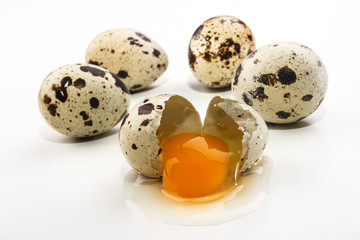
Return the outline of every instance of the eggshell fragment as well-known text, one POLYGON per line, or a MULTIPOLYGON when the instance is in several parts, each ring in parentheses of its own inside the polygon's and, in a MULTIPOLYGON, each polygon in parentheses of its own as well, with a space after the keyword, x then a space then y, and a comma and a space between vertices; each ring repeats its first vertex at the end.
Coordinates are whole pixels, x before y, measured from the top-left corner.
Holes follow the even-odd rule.
POLYGON ((190 67, 196 79, 207 86, 214 88, 219 88, 231 85, 232 80, 236 69, 242 61, 251 51, 255 50, 255 39, 249 27, 243 22, 241 20, 231 16, 218 16, 209 19, 200 25, 194 33, 189 44, 188 57, 190 67))
POLYGON ((135 105, 127 114, 122 121, 119 136, 120 147, 125 157, 131 166, 139 173, 145 176, 153 178, 158 178, 162 176, 162 158, 161 149, 158 144, 163 140, 176 135, 184 133, 199 133, 203 132, 222 139, 226 142, 230 150, 233 154, 231 158, 234 165, 232 168, 236 170, 237 174, 252 166, 260 157, 264 149, 268 139, 268 132, 267 127, 263 119, 250 107, 236 100, 218 97, 214 97, 209 105, 203 127, 198 113, 188 100, 178 95, 160 95, 154 97, 148 98, 135 105))
POLYGON ((106 31, 100 34, 93 39, 89 45, 86 54, 86 62, 104 67, 119 77, 123 81, 130 91, 134 92, 145 88, 159 78, 167 68, 168 64, 168 58, 163 48, 152 39, 144 34, 136 30, 123 28, 106 31))
POLYGON ((159 96, 150 97, 138 103, 133 107, 129 111, 125 116, 121 124, 119 135, 119 139, 121 150, 131 166, 138 172, 143 175, 152 178, 159 178, 162 174, 162 166, 161 149, 158 144, 163 139, 182 133, 201 132, 202 124, 199 116, 192 104, 182 97, 177 95, 157 95, 159 96))
POLYGON ((254 108, 267 122, 276 123, 291 123, 302 119, 308 116, 315 111, 323 100, 327 89, 328 81, 327 73, 323 62, 313 50, 301 44, 290 42, 277 42, 261 47, 250 54, 241 64, 237 70, 232 85, 233 96, 240 101, 254 108))
POLYGON ((233 162, 238 165, 235 169, 239 172, 244 171, 254 165, 260 158, 268 140, 268 129, 265 122, 259 114, 252 108, 233 99, 216 96, 211 101, 208 108, 204 123, 204 132, 222 139, 227 143, 230 151, 234 153, 232 157, 231 156, 233 162))
POLYGON ((77 137, 85 137, 98 135, 114 127, 119 121, 128 108, 130 103, 130 96, 128 90, 121 80, 107 70, 98 66, 87 64, 71 64, 59 68, 50 73, 42 83, 38 97, 39 108, 41 113, 49 125, 59 132, 68 136, 77 137))

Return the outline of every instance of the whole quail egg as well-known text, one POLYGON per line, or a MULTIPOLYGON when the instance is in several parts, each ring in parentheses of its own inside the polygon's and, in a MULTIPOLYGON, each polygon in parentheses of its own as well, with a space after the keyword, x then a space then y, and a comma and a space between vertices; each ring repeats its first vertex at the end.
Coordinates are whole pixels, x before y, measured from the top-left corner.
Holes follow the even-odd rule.
POLYGON ((159 78, 165 71, 168 65, 168 58, 163 48, 152 39, 144 34, 136 30, 123 28, 106 31, 100 34, 93 39, 89 45, 86 54, 86 62, 88 63, 97 65, 105 68, 119 77, 125 84, 131 92, 134 92, 145 88, 159 78))
POLYGON ((120 120, 129 107, 130 101, 130 95, 128 90, 121 80, 116 76, 105 69, 94 65, 86 64, 70 64, 61 67, 50 73, 42 83, 38 97, 40 111, 48 124, 60 133, 74 137, 86 137, 100 134, 114 127, 120 120))
POLYGON ((314 51, 308 47, 294 42, 277 42, 262 47, 251 53, 241 64, 238 68, 232 84, 232 89, 234 97, 240 101, 254 108, 267 122, 283 124, 298 121, 308 116, 315 111, 323 100, 327 89, 328 81, 327 73, 324 63, 314 51))
POLYGON ((199 114, 188 100, 178 95, 160 95, 148 98, 138 103, 127 113, 122 121, 119 136, 120 147, 129 164, 139 173, 150 178, 162 178, 162 188, 170 194, 187 199, 195 199, 202 198, 211 199, 222 194, 236 185, 239 179, 240 173, 253 166, 260 158, 268 139, 268 131, 264 120, 250 107, 235 100, 216 96, 210 102, 203 126, 199 114))
POLYGON ((189 44, 188 57, 190 67, 196 79, 207 86, 213 88, 219 88, 229 86, 234 76, 235 71, 244 58, 255 49, 255 39, 249 27, 241 20, 231 16, 218 16, 209 19, 199 26, 194 33, 189 44))

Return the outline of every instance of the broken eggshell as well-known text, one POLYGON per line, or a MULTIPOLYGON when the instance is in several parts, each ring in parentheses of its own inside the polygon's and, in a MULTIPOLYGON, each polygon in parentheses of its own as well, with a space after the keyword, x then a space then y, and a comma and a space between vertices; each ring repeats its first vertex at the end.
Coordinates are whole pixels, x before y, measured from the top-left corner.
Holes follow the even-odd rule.
POLYGON ((266 124, 260 116, 250 107, 241 103, 236 100, 218 97, 214 97, 209 105, 203 126, 199 114, 190 102, 184 98, 178 95, 159 95, 157 96, 148 98, 140 102, 130 109, 122 121, 119 136, 120 147, 125 157, 131 166, 139 173, 147 177, 154 178, 160 178, 162 175, 162 160, 161 149, 158 144, 163 140, 176 135, 184 133, 205 133, 223 139, 228 145, 231 156, 231 161, 236 172, 239 173, 249 168, 258 161, 264 149, 268 139, 268 132, 266 124))

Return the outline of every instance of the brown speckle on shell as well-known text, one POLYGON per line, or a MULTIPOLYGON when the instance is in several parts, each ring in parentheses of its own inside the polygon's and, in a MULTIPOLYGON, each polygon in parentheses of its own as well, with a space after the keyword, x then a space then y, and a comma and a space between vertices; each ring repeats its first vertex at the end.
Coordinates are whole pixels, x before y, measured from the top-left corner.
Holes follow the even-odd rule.
POLYGON ((141 126, 147 126, 150 122, 150 120, 148 119, 146 119, 143 121, 142 122, 140 125, 141 126))
POLYGON ((80 66, 80 70, 84 72, 88 72, 92 74, 93 76, 98 77, 96 76, 105 77, 106 73, 103 71, 101 69, 89 66, 80 66))
POLYGON ((268 99, 268 97, 265 93, 264 91, 264 87, 258 87, 257 89, 249 92, 253 99, 256 99, 262 102, 263 101, 266 99, 268 99))
POLYGON ((98 109, 99 104, 99 100, 97 98, 93 97, 92 97, 89 102, 91 106, 92 107, 96 109, 97 107, 98 109))
POLYGON ((93 125, 93 121, 91 120, 87 121, 85 121, 84 124, 86 126, 92 126, 93 125))
POLYGON ((285 98, 290 98, 290 93, 288 93, 290 92, 286 93, 282 96, 285 98))
POLYGON ((199 40, 201 36, 201 33, 204 27, 204 25, 200 25, 196 30, 194 33, 192 38, 196 40, 199 40))
POLYGON ((138 110, 138 115, 143 115, 150 114, 154 109, 154 105, 152 103, 149 103, 145 104, 139 107, 138 110))
POLYGON ((219 56, 221 61, 229 59, 233 56, 239 54, 240 54, 240 44, 233 41, 233 39, 229 38, 227 38, 225 42, 224 42, 219 46, 218 53, 219 56))
POLYGON ((46 104, 50 104, 52 100, 49 96, 45 94, 43 100, 44 103, 46 104))
POLYGON ((280 69, 279 70, 277 74, 278 76, 278 80, 281 84, 288 85, 292 84, 292 83, 296 82, 296 73, 291 69, 287 66, 285 66, 280 69))
POLYGON ((129 37, 128 40, 130 45, 133 45, 139 47, 143 47, 143 44, 139 43, 139 39, 133 38, 134 37, 129 37))
POLYGON ((236 71, 235 76, 233 81, 233 85, 237 85, 238 83, 239 76, 242 70, 242 65, 240 64, 236 71))
POLYGON ((191 50, 190 48, 188 51, 188 54, 189 64, 192 70, 195 71, 195 67, 194 66, 196 62, 196 55, 194 55, 194 54, 191 50))
POLYGON ((152 53, 155 57, 159 57, 160 55, 160 51, 154 48, 153 52, 152 53))
POLYGON ((50 104, 47 109, 48 109, 49 113, 54 117, 56 116, 56 112, 57 106, 54 104, 50 104))
POLYGON ((128 77, 128 72, 124 70, 120 70, 117 74, 118 77, 123 79, 128 77))
POLYGON ((79 113, 80 117, 81 115, 84 121, 88 119, 89 119, 89 115, 84 111, 82 111, 79 113))
POLYGON ((269 86, 273 86, 277 83, 278 79, 275 74, 262 74, 257 80, 257 82, 262 83, 269 86))
POLYGON ((311 100, 313 97, 313 95, 309 94, 306 95, 302 97, 302 101, 311 101, 311 100))
POLYGON ((252 102, 249 98, 245 92, 244 92, 242 96, 242 97, 244 101, 247 105, 252 106, 252 102))
POLYGON ((72 78, 68 76, 66 76, 60 81, 60 85, 57 85, 53 84, 52 86, 52 90, 55 91, 55 97, 62 102, 64 102, 66 101, 68 96, 67 91, 67 87, 71 85, 72 85, 72 78))
POLYGON ((95 65, 100 66, 99 62, 98 61, 94 61, 90 59, 88 62, 91 64, 95 65))
POLYGON ((74 86, 79 89, 81 89, 85 87, 86 85, 86 81, 84 79, 80 78, 76 79, 74 82, 74 86))
POLYGON ((279 117, 277 118, 286 119, 289 117, 290 117, 290 113, 283 111, 278 111, 277 113, 276 111, 276 115, 279 117))
POLYGON ((124 125, 128 117, 129 117, 129 113, 126 113, 123 118, 123 119, 121 123, 121 127, 124 125))
POLYGON ((130 94, 129 93, 129 91, 125 84, 114 74, 112 72, 111 74, 115 80, 115 86, 120 87, 124 93, 130 94))

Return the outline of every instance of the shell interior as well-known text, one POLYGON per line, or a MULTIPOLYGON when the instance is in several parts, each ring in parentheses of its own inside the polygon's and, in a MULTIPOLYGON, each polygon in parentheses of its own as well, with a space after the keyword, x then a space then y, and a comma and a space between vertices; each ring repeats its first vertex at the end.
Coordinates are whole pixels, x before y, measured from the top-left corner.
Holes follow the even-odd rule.
POLYGON ((257 161, 261 154, 262 150, 255 149, 256 153, 252 153, 253 141, 258 141, 251 138, 259 132, 259 125, 254 112, 245 105, 241 104, 237 101, 232 99, 222 98, 218 96, 212 99, 208 107, 205 119, 203 125, 198 113, 191 103, 181 96, 174 95, 165 102, 165 107, 157 133, 159 143, 168 138, 179 134, 188 133, 203 133, 211 135, 221 139, 226 143, 229 149, 230 159, 229 171, 226 179, 220 188, 217 192, 219 196, 226 191, 233 189, 230 187, 238 184, 240 173, 252 166, 257 161))
POLYGON ((156 134, 160 142, 163 140, 176 135, 185 133, 200 132, 202 131, 202 124, 201 119, 199 114, 190 102, 184 98, 178 95, 174 95, 168 99, 165 103, 165 108, 163 112, 159 127, 156 134))

